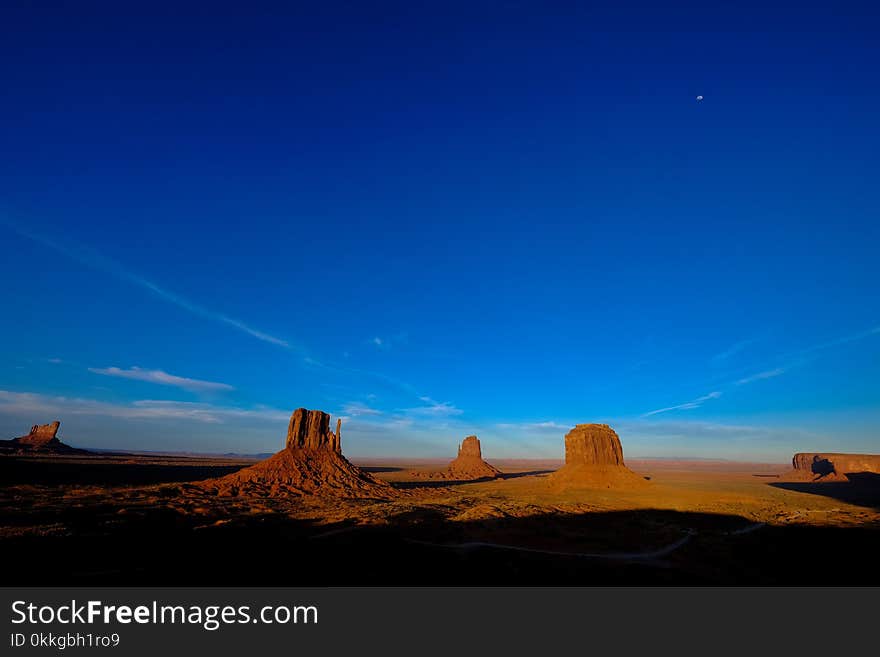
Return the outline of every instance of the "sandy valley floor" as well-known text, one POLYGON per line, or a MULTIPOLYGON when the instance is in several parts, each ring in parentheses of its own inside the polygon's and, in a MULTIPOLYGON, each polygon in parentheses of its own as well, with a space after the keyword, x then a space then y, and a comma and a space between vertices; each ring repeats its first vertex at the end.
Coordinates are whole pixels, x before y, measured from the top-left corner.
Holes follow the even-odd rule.
POLYGON ((249 466, 253 460, 178 456, 106 455, 83 457, 0 458, 0 550, 13 583, 129 583, 326 585, 371 584, 811 583, 830 584, 880 583, 876 561, 880 540, 880 496, 876 479, 819 483, 786 481, 787 466, 697 461, 629 460, 629 467, 645 478, 645 485, 632 489, 556 489, 546 478, 559 462, 493 461, 507 475, 502 479, 470 483, 429 481, 413 476, 412 470, 429 470, 442 464, 353 460, 396 488, 393 499, 276 498, 214 497, 191 483, 249 466))

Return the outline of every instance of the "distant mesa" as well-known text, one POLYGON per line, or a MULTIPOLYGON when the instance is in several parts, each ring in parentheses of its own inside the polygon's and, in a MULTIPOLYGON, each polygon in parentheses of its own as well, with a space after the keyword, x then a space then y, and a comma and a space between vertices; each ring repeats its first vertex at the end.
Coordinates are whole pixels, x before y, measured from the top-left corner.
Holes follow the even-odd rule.
POLYGON ((880 474, 880 455, 833 453, 796 453, 792 460, 793 471, 791 474, 794 478, 818 481, 849 481, 848 475, 859 473, 871 473, 880 474))
POLYGON ((293 412, 288 428, 284 449, 252 466, 223 477, 202 482, 198 485, 220 496, 253 496, 257 497, 298 496, 357 497, 388 498, 396 494, 392 487, 349 462, 341 453, 341 420, 337 421, 335 432, 330 431, 330 415, 324 412, 299 408, 293 412))
POLYGON ((0 452, 16 454, 89 454, 88 451, 72 447, 60 441, 57 437, 61 422, 57 420, 51 423, 43 425, 33 425, 29 433, 11 440, 0 440, 0 452))
POLYGON ((645 479, 625 467, 621 442, 616 432, 607 424, 578 424, 565 435, 565 465, 550 475, 549 480, 553 485, 560 487, 589 487, 608 488, 641 486, 646 485, 645 479))
POLYGON ((469 481, 502 477, 501 471, 483 460, 480 441, 474 434, 465 438, 459 446, 457 458, 451 461, 445 470, 431 472, 413 471, 412 475, 421 478, 439 479, 454 481, 469 481))
POLYGON ((462 480, 500 477, 502 473, 496 468, 483 460, 480 442, 476 435, 470 435, 463 440, 458 450, 458 456, 448 465, 447 472, 455 479, 462 480))
POLYGON ((49 424, 43 425, 33 425, 28 435, 14 439, 19 445, 28 445, 34 448, 45 448, 61 444, 57 437, 57 433, 60 427, 60 421, 57 420, 49 424))
POLYGON ((577 424, 565 437, 565 465, 582 466, 606 465, 611 466, 624 466, 623 451, 619 437, 610 426, 603 424, 577 424))

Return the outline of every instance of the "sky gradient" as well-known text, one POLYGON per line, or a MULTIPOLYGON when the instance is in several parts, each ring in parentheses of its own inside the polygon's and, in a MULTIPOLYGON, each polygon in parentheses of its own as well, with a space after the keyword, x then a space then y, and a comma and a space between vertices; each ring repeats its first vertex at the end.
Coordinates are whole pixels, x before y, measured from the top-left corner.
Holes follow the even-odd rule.
POLYGON ((478 433, 488 457, 562 457, 563 434, 576 422, 608 422, 619 431, 627 456, 683 456, 782 461, 798 450, 880 452, 880 84, 880 11, 868 4, 775 8, 766 4, 590 7, 584 3, 279 3, 188 5, 10 2, 0 8, 0 277, 0 435, 21 436, 32 424, 61 419, 63 440, 81 447, 255 453, 279 448, 291 410, 301 405, 343 416, 343 447, 352 456, 451 456, 462 436, 478 433))

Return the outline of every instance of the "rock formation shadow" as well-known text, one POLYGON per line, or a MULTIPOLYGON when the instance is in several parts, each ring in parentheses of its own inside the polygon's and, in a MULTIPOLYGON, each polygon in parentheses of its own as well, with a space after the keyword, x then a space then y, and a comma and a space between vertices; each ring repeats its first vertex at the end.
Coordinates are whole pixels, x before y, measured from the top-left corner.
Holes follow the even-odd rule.
POLYGON ((329 524, 290 518, 284 513, 254 513, 237 516, 219 524, 211 518, 183 515, 163 506, 139 510, 136 517, 116 515, 114 506, 64 509, 61 520, 74 531, 52 535, 7 537, 1 542, 7 585, 257 585, 284 586, 376 585, 389 586, 453 585, 706 585, 729 584, 795 585, 880 585, 880 571, 875 566, 880 540, 880 531, 874 528, 848 528, 799 525, 776 526, 758 525, 741 516, 653 509, 572 514, 554 512, 524 517, 493 517, 470 521, 452 520, 436 508, 416 508, 391 518, 388 524, 362 525, 349 519, 329 524), (285 568, 286 555, 292 555, 308 568, 285 568))
POLYGON ((477 479, 467 479, 463 480, 447 479, 428 479, 413 481, 406 481, 388 482, 395 488, 401 490, 437 488, 444 488, 484 482, 491 481, 495 479, 494 477, 484 477, 477 479))
POLYGON ((824 496, 851 504, 880 510, 880 474, 870 472, 846 473, 847 481, 783 482, 774 482, 767 485, 786 490, 824 496))
POLYGON ((537 470, 521 472, 511 473, 502 473, 501 478, 505 479, 505 480, 531 476, 545 476, 550 474, 555 471, 552 469, 543 469, 541 470, 537 470))
POLYGON ((835 472, 834 464, 828 458, 820 458, 817 456, 811 464, 811 472, 819 476, 825 476, 835 472))
POLYGON ((20 458, 7 456, 0 459, 0 480, 6 485, 58 485, 141 486, 177 482, 192 482, 230 474, 248 466, 244 464, 220 465, 216 464, 196 465, 142 463, 134 462, 109 463, 105 460, 91 462, 81 459, 69 460, 40 458, 36 459, 20 458))

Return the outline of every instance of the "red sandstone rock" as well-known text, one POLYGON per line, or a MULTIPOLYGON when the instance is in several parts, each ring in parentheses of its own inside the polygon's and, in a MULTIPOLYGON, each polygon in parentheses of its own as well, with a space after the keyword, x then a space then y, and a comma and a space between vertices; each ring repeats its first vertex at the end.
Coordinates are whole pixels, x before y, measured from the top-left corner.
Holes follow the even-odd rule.
POLYGON ((15 439, 19 445, 29 445, 33 447, 44 447, 54 443, 60 443, 56 436, 61 423, 57 420, 49 424, 43 425, 33 425, 28 435, 15 439))
POLYGON ((285 449, 252 466, 223 477, 203 482, 199 486, 221 496, 256 496, 309 495, 335 497, 364 497, 387 498, 395 496, 395 490, 388 484, 376 478, 349 462, 341 453, 341 420, 337 421, 336 433, 329 431, 330 416, 326 413, 299 408, 294 411, 289 424, 285 449))
POLYGON ((624 466, 622 447, 618 436, 615 431, 605 424, 577 424, 565 437, 565 459, 566 465, 601 465, 624 466))
POLYGON ((458 448, 458 455, 443 471, 423 472, 415 471, 410 473, 415 477, 456 481, 468 481, 499 477, 503 475, 499 470, 482 459, 480 440, 473 435, 465 438, 458 448))
POLYGON ((488 478, 495 478, 501 476, 501 472, 496 468, 482 459, 481 446, 478 438, 473 435, 465 438, 459 447, 457 458, 452 461, 446 469, 450 479, 465 480, 488 478))
POLYGON ((792 459, 793 475, 799 478, 803 478, 827 480, 846 480, 847 473, 859 473, 863 472, 880 473, 880 455, 833 453, 796 453, 792 459))
POLYGON ((298 408, 293 413, 289 423, 285 447, 291 448, 324 449, 341 452, 340 436, 341 430, 341 419, 337 423, 337 433, 329 431, 330 421, 330 415, 321 411, 311 411, 304 408, 298 408))
POLYGON ((482 459, 480 440, 474 435, 470 435, 464 439, 458 449, 458 458, 469 457, 482 459))
POLYGON ((49 453, 54 454, 88 454, 88 451, 72 447, 62 442, 56 437, 61 423, 57 420, 49 424, 43 425, 33 425, 28 434, 11 440, 0 440, 0 453, 29 454, 49 453))
POLYGON ((646 484, 646 480, 625 467, 622 446, 618 436, 610 426, 603 424, 577 424, 565 437, 565 465, 548 478, 555 486, 574 487, 580 486, 605 488, 641 486, 646 484))

